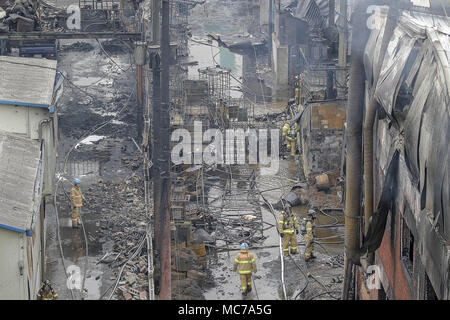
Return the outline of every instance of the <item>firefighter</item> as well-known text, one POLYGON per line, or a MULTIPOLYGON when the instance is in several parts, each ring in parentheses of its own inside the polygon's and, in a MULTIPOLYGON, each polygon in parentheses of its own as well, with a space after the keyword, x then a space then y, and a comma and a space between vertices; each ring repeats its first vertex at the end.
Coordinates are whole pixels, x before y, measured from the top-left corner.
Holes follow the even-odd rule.
POLYGON ((297 122, 294 122, 293 128, 296 133, 300 132, 299 131, 299 127, 297 122))
POLYGON ((59 296, 56 292, 52 287, 49 281, 50 280, 45 280, 37 295, 37 299, 40 300, 57 300, 59 296))
POLYGON ((82 200, 86 200, 84 196, 81 191, 80 183, 80 179, 76 178, 75 178, 73 182, 73 186, 71 190, 70 199, 71 197, 72 219, 72 227, 74 228, 78 228, 80 223, 79 221, 80 217, 82 204, 82 200))
POLYGON ((295 77, 294 87, 295 89, 295 104, 299 105, 300 103, 300 82, 299 77, 297 74, 295 77))
POLYGON ((252 273, 257 273, 257 268, 254 256, 248 251, 248 243, 243 242, 240 247, 240 252, 237 256, 234 261, 233 270, 235 272, 239 266, 239 274, 241 283, 242 295, 245 296, 252 290, 252 273))
POLYGON ((291 127, 288 134, 287 135, 288 145, 288 150, 290 145, 291 151, 291 156, 295 156, 296 154, 296 146, 298 131, 299 131, 297 123, 296 122, 292 128, 291 127))
POLYGON ((287 139, 287 135, 289 134, 290 128, 289 121, 286 121, 285 125, 283 126, 282 131, 283 142, 287 147, 288 151, 290 147, 290 144, 288 140, 287 139))
POLYGON ((297 254, 297 242, 296 235, 299 231, 299 227, 298 225, 297 218, 288 207, 287 210, 282 212, 279 218, 278 223, 278 229, 280 236, 282 239, 282 244, 284 256, 288 256, 290 251, 291 254, 297 254))
POLYGON ((314 251, 314 240, 315 218, 316 220, 315 211, 313 210, 309 210, 308 213, 306 225, 306 234, 304 238, 306 247, 305 249, 305 253, 304 257, 306 262, 317 257, 313 255, 314 251))

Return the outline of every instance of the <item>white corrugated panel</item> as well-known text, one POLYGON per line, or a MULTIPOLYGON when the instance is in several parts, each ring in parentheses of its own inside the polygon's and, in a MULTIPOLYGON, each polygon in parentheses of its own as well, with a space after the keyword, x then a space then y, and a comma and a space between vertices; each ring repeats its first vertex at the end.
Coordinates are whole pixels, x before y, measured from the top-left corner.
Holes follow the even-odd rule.
POLYGON ((12 135, 0 131, 0 227, 22 232, 30 228, 33 214, 35 184, 41 156, 40 142, 33 140, 12 135))
POLYGON ((27 104, 45 106, 49 106, 52 102, 53 89, 56 73, 57 62, 53 60, 34 58, 25 58, 5 56, 0 56, 0 102, 16 102, 19 104, 27 104))

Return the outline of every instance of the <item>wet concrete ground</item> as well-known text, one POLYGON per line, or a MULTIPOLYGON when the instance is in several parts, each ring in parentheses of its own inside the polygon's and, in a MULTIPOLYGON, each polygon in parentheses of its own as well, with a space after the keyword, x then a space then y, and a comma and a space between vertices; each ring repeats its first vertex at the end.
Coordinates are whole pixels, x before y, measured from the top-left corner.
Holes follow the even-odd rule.
POLYGON ((125 162, 133 157, 136 148, 131 138, 136 139, 135 114, 134 103, 129 105, 114 121, 93 134, 86 134, 91 128, 113 118, 127 103, 128 97, 133 91, 133 84, 129 78, 134 76, 129 63, 129 55, 124 53, 110 53, 115 63, 105 57, 95 40, 83 42, 92 45, 92 50, 77 50, 76 41, 61 41, 62 51, 59 56, 58 63, 59 70, 66 71, 70 83, 66 83, 58 108, 60 132, 59 158, 57 178, 61 177, 57 199, 61 243, 66 270, 78 270, 82 276, 86 273, 84 294, 77 288, 72 290, 74 297, 68 287, 57 239, 58 228, 53 203, 47 203, 47 276, 55 286, 60 295, 60 299, 99 299, 115 278, 110 268, 106 265, 96 262, 113 248, 113 241, 99 234, 100 223, 106 214, 101 206, 97 206, 97 199, 89 198, 90 189, 98 190, 98 182, 108 183, 124 181, 135 172, 125 162), (83 229, 72 229, 69 202, 63 190, 69 194, 73 177, 81 178, 82 188, 87 200, 82 210, 82 216, 88 240, 88 256, 86 259, 86 248, 83 229), (71 153, 66 164, 64 164, 65 155, 75 144, 76 148, 71 153))
MULTIPOLYGON (((129 69, 129 55, 125 53, 111 54, 118 67, 102 54, 98 44, 94 41, 87 41, 94 49, 88 51, 64 50, 58 62, 58 69, 68 71, 68 76, 74 86, 82 87, 82 90, 66 86, 60 109, 60 171, 65 154, 90 127, 116 116, 132 91, 133 70, 129 69)), ((137 170, 130 169, 122 160, 130 157, 136 148, 130 138, 136 136, 134 110, 127 110, 104 129, 91 135, 76 148, 69 159, 66 172, 58 172, 63 178, 64 189, 68 192, 71 186, 71 179, 75 176, 81 177, 83 190, 89 195, 89 186, 97 190, 99 181, 108 183, 124 181, 137 170)), ((99 299, 115 280, 114 270, 103 264, 97 264, 98 260, 113 249, 114 241, 98 234, 99 224, 108 215, 96 204, 83 207, 83 217, 89 241, 89 254, 86 261, 83 229, 72 231, 68 203, 63 193, 59 191, 58 198, 61 242, 66 267, 77 266, 82 274, 87 270, 83 297, 87 299, 99 299)), ((257 245, 270 248, 251 250, 256 255, 259 271, 255 278, 255 290, 246 299, 279 299, 283 297, 280 278, 281 274, 279 251, 279 236, 274 227, 263 232, 266 239, 257 245)), ((240 9, 238 1, 223 1, 216 7, 217 0, 207 1, 208 8, 196 7, 192 20, 194 37, 204 37, 206 32, 213 32, 219 25, 227 29, 220 32, 246 33, 248 28, 235 28, 246 15, 241 13, 235 14, 240 9), (224 21, 214 19, 214 14, 201 21, 203 9, 223 16, 224 21), (220 9, 232 3, 232 9, 223 15, 220 9)), ((241 299, 238 275, 232 272, 233 260, 237 252, 210 254, 208 260, 216 286, 205 292, 205 299, 241 299)), ((52 204, 47 203, 47 276, 55 285, 62 299, 72 299, 56 239, 57 233, 55 210, 52 204)), ((324 245, 327 254, 316 245, 317 259, 307 264, 303 261, 302 254, 304 247, 300 246, 300 253, 293 258, 304 272, 309 272, 331 290, 338 290, 340 285, 336 279, 342 272, 342 268, 334 268, 328 265, 331 256, 340 254, 344 251, 339 244, 324 245)), ((261 176, 256 183, 261 191, 291 184, 287 179, 299 180, 299 166, 291 157, 281 161, 280 172, 274 176, 261 176)), ((294 298, 305 287, 307 280, 302 273, 289 258, 285 263, 285 281, 288 298, 294 298)), ((323 287, 311 278, 308 278, 308 286, 298 298, 306 299, 324 291, 323 287)), ((287 186, 264 194, 271 203, 277 203, 282 194, 289 191, 291 187, 287 186)), ((283 108, 282 104, 262 105, 257 111, 261 114, 276 112, 283 108)), ((261 209, 263 220, 276 225, 275 219, 270 211, 262 205, 261 209)), ((317 231, 319 238, 342 233, 340 228, 317 231)), ((332 219, 319 216, 318 224, 329 224, 332 219)), ((300 220, 308 208, 295 208, 300 220)), ((210 64, 215 64, 208 46, 208 52, 200 53, 205 57, 211 56, 210 64)), ((81 291, 74 289, 75 299, 81 298, 81 291)), ((71 45, 72 41, 64 41, 61 45, 71 45)), ((304 242, 299 234, 299 243, 304 242)), ((325 295, 320 298, 331 298, 325 295)), ((218 242, 218 246, 225 244, 218 242)))
MULTIPOLYGON (((307 299, 325 291, 324 284, 328 290, 340 291, 340 277, 342 273, 342 266, 329 264, 330 257, 335 257, 343 254, 342 237, 343 227, 317 229, 316 237, 325 239, 320 241, 329 243, 323 244, 323 249, 316 244, 315 251, 318 258, 305 264, 303 257, 304 248, 302 235, 298 235, 300 253, 292 257, 299 267, 289 258, 285 260, 285 279, 287 299, 307 299), (310 272, 314 278, 305 278, 304 273, 310 272)), ((206 42, 205 34, 213 33, 239 42, 251 36, 251 32, 257 34, 259 22, 253 8, 245 1, 226 1, 210 0, 203 6, 197 6, 189 18, 194 40, 206 42)), ((259 270, 255 278, 255 289, 246 299, 280 299, 284 298, 281 282, 281 266, 279 245, 280 239, 274 226, 264 231, 265 240, 253 245, 267 248, 251 250, 256 257, 259 270)), ((241 299, 239 276, 232 271, 233 262, 238 251, 211 254, 208 258, 216 286, 205 293, 205 299, 241 299)), ((257 182, 257 188, 262 191, 267 200, 273 204, 277 203, 283 194, 289 192, 293 182, 302 180, 301 166, 290 156, 280 162, 280 171, 274 176, 260 176, 257 182), (279 189, 264 193, 264 191, 278 187, 279 189)), ((197 60, 201 66, 213 65, 217 63, 218 49, 206 47, 195 43, 193 52, 192 60, 197 60)), ((272 103, 269 98, 265 103, 259 103, 254 112, 256 116, 283 112, 287 101, 272 103)), ((342 215, 338 212, 326 212, 332 216, 318 215, 317 225, 330 224, 343 221, 342 215)), ((276 226, 277 222, 273 215, 265 206, 261 206, 262 219, 276 226)), ((300 221, 305 218, 309 207, 297 207, 293 209, 300 221)), ((217 193, 209 191, 210 200, 217 197, 217 193)), ((215 246, 223 247, 227 244, 219 240, 215 246)), ((321 295, 319 299, 331 299, 331 295, 321 295)), ((246 183, 239 185, 245 194, 246 183)), ((223 65, 232 69, 235 65, 223 65)), ((190 76, 195 76, 195 72, 190 72, 190 76)), ((258 58, 263 61, 268 58, 258 58)), ((333 296, 338 297, 336 291, 333 296)), ((244 72, 247 66, 243 65, 244 72)), ((235 173, 240 174, 237 168, 235 173)))
MULTIPOLYGON (((302 235, 297 235, 300 253, 292 256, 296 263, 289 258, 284 258, 285 278, 285 283, 287 299, 294 299, 302 290, 303 294, 296 299, 305 299, 326 291, 319 283, 311 278, 306 279, 304 274, 309 273, 325 285, 329 285, 326 290, 339 291, 340 286, 338 277, 342 275, 342 267, 333 267, 329 265, 330 257, 344 253, 342 244, 323 244, 324 250, 316 244, 315 253, 318 258, 306 264, 303 257, 304 247, 304 241, 302 235)), ((252 245, 258 247, 267 247, 262 249, 253 249, 250 245, 250 250, 256 257, 258 271, 254 280, 255 290, 245 298, 251 300, 262 299, 285 299, 281 283, 280 239, 274 226, 263 232, 266 239, 252 245)), ((209 266, 212 270, 213 276, 217 285, 205 294, 206 299, 241 299, 239 275, 231 270, 238 251, 218 253, 209 257, 209 266)), ((273 176, 262 176, 258 179, 257 186, 268 201, 274 204, 280 199, 282 195, 290 191, 291 182, 286 179, 296 178, 299 168, 296 162, 292 158, 280 161, 280 172, 273 176), (264 193, 264 191, 278 187, 279 189, 264 193)), ((343 233, 342 226, 330 229, 319 229, 316 233, 317 238, 337 236, 337 238, 329 239, 338 242, 343 239, 336 235, 343 233)), ((275 218, 268 208, 262 205, 263 220, 275 225, 277 224, 278 214, 275 218)), ((332 224, 336 219, 319 214, 317 225, 332 224)), ((300 206, 294 208, 294 212, 297 214, 299 221, 306 217, 307 207, 300 206)), ((341 221, 342 215, 330 214, 341 221)), ((330 299, 330 296, 325 295, 320 298, 330 299)), ((226 246, 218 241, 217 246, 226 246)), ((235 248, 239 244, 230 244, 235 248)), ((335 291, 335 297, 340 296, 335 291)), ((245 186, 241 186, 244 191, 245 186)))

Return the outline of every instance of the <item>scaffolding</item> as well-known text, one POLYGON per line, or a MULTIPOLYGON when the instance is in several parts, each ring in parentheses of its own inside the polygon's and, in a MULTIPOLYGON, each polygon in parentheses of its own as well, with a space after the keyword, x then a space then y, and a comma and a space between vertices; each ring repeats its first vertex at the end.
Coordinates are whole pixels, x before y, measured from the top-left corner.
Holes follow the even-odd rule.
POLYGON ((216 103, 220 101, 225 103, 230 104, 231 96, 230 85, 231 71, 227 69, 221 68, 216 66, 212 67, 201 68, 198 70, 199 74, 199 80, 205 80, 208 84, 208 93, 211 100, 216 103))
POLYGON ((178 56, 182 57, 186 57, 189 53, 188 48, 188 35, 189 31, 188 24, 189 8, 190 10, 191 5, 187 3, 171 2, 170 5, 170 20, 171 38, 177 42, 178 56))
POLYGON ((348 68, 331 65, 322 64, 320 65, 312 65, 305 69, 302 73, 298 75, 298 82, 295 87, 299 89, 298 95, 300 104, 304 105, 312 101, 320 101, 333 99, 340 91, 345 98, 348 92, 347 85, 348 71, 347 73, 348 68), (338 72, 345 72, 345 76, 344 80, 339 81, 338 72))
POLYGON ((134 18, 134 9, 130 3, 124 6, 125 1, 115 0, 104 1, 102 0, 78 0, 81 13, 81 26, 83 31, 108 30, 117 31, 123 29, 130 32, 135 32, 137 29, 137 24, 134 18))

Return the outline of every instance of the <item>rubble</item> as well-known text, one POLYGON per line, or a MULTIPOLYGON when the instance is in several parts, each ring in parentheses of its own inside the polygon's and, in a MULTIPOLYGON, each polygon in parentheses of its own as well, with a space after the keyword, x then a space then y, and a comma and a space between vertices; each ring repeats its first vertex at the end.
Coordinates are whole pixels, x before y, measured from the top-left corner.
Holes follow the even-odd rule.
POLYGON ((3 6, 4 10, 0 11, 0 32, 15 31, 21 32, 32 31, 36 28, 35 27, 39 20, 37 14, 38 0, 23 0, 14 2, 12 1, 7 1, 3 6))
POLYGON ((61 47, 61 51, 83 52, 86 52, 94 50, 94 46, 87 42, 84 42, 78 41, 74 43, 72 43, 69 45, 64 45, 61 47))
POLYGON ((111 40, 106 40, 100 43, 105 51, 109 54, 123 54, 128 52, 128 50, 126 46, 124 46, 123 42, 119 40, 115 39, 111 40))
POLYGON ((192 238, 191 237, 192 242, 199 242, 214 243, 215 241, 213 237, 206 231, 202 228, 199 228, 194 231, 191 236, 192 238))
POLYGON ((315 184, 318 190, 320 191, 324 190, 328 190, 331 186, 330 180, 327 174, 322 174, 315 177, 315 184))
POLYGON ((176 299, 204 299, 203 293, 206 288, 210 288, 214 283, 209 269, 207 269, 207 264, 205 259, 196 255, 193 251, 188 248, 181 248, 172 251, 172 272, 171 270, 173 298, 176 299))

